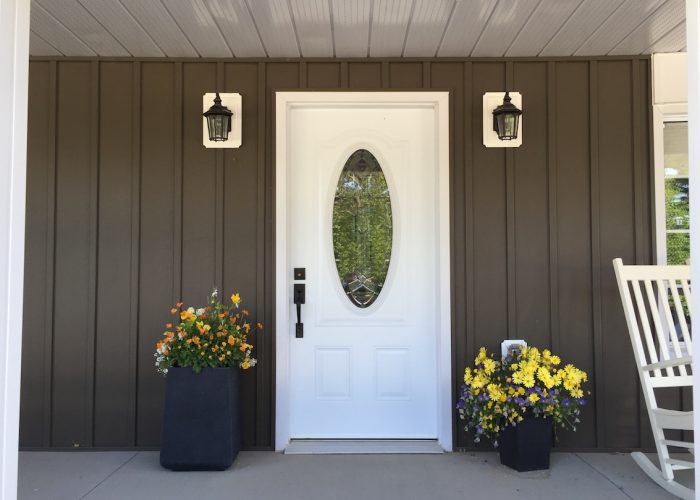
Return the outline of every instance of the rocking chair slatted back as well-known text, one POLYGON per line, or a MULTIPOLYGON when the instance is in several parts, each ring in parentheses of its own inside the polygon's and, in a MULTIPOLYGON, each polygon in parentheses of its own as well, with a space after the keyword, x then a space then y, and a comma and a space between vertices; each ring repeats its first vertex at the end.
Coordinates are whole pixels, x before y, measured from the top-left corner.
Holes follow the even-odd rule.
POLYGON ((689 314, 690 292, 689 278, 691 269, 687 266, 625 266, 620 259, 614 259, 614 264, 626 319, 640 375, 647 374, 651 387, 691 386, 692 382, 691 360, 692 354, 692 340, 686 314, 689 314))
POLYGON ((625 266, 620 258, 613 261, 622 303, 658 455, 660 466, 656 465, 641 452, 632 452, 632 457, 645 472, 658 484, 680 498, 694 498, 694 491, 674 481, 674 470, 693 468, 694 463, 669 457, 669 446, 686 448, 693 452, 694 442, 665 439, 664 429, 693 430, 693 412, 658 408, 655 388, 692 386, 692 341, 690 325, 686 318, 690 313, 690 266, 625 266))

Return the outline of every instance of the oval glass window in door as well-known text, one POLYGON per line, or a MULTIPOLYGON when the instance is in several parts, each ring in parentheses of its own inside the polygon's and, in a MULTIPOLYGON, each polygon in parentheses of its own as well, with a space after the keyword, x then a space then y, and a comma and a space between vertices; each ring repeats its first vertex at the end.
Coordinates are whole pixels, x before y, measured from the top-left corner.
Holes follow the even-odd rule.
POLYGON ((340 175, 335 194, 332 222, 333 248, 337 271, 344 291, 350 301, 356 306, 362 308, 369 307, 379 296, 385 283, 392 252, 393 231, 391 201, 388 185, 381 167, 374 155, 365 149, 359 149, 348 158, 340 175))

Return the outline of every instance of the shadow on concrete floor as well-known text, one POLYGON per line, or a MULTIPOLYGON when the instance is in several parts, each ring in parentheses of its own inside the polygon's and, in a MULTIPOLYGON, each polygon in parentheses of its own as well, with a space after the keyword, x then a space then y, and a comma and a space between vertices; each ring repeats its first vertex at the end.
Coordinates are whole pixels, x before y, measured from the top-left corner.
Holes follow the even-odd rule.
MULTIPOLYGON (((673 498, 648 478, 626 453, 553 453, 550 471, 520 474, 500 465, 497 454, 492 452, 466 453, 451 453, 440 455, 287 455, 271 452, 242 452, 232 468, 224 472, 171 472, 160 467, 157 452, 21 452, 20 456, 19 499, 117 499, 121 500, 158 499, 336 500, 489 499, 567 499, 631 499, 648 500, 673 498)), ((679 480, 688 487, 693 485, 693 471, 682 471, 679 480)))

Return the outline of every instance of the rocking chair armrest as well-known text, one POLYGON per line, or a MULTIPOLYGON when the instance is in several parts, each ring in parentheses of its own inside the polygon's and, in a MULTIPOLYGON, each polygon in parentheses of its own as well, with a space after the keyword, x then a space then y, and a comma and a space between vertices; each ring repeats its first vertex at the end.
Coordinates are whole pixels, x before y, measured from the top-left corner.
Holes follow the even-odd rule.
POLYGON ((685 356, 658 362, 649 364, 642 367, 642 371, 647 371, 659 369, 675 367, 677 366, 691 364, 692 362, 692 356, 685 356))

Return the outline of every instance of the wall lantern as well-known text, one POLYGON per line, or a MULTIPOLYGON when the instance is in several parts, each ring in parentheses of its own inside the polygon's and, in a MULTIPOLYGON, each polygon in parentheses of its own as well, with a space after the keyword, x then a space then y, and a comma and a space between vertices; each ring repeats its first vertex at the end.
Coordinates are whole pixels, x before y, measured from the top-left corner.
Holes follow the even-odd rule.
POLYGON ((241 95, 236 93, 208 93, 203 96, 203 145, 207 148, 236 148, 241 146, 241 95))
POLYGON ((486 92, 483 97, 483 142, 486 147, 519 147, 522 143, 522 97, 520 93, 506 91, 505 95, 501 92, 486 92))
POLYGON ((228 136, 231 129, 231 118, 233 114, 228 107, 222 105, 219 93, 217 91, 214 103, 203 115, 207 121, 209 139, 210 141, 221 142, 228 140, 228 136))
POLYGON ((518 135, 518 128, 520 117, 522 111, 513 104, 507 91, 503 100, 503 104, 499 106, 492 112, 493 116, 493 130, 497 133, 500 140, 510 140, 517 139, 518 135))

